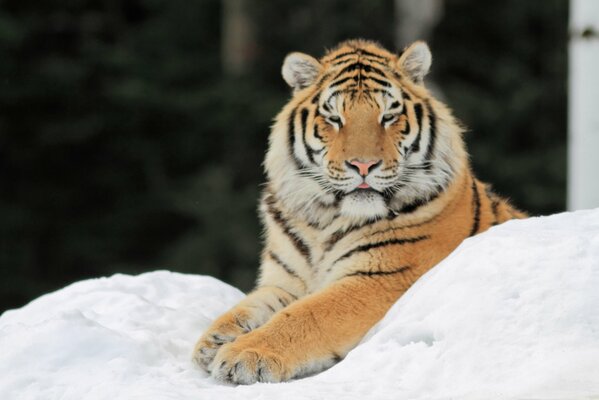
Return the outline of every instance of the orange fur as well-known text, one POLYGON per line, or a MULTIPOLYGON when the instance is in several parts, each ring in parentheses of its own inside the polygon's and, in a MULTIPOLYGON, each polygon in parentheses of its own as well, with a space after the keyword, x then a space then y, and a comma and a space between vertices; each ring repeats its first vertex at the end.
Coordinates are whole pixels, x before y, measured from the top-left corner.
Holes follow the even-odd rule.
POLYGON ((319 371, 332 365, 347 354, 400 296, 423 274, 442 260, 465 239, 509 219, 526 217, 473 176, 464 147, 461 128, 447 107, 433 98, 421 82, 431 62, 428 47, 418 42, 398 57, 369 41, 348 41, 328 53, 319 61, 295 52, 283 68, 284 78, 295 88, 295 95, 278 116, 272 132, 265 164, 269 180, 261 204, 266 236, 258 288, 239 304, 218 319, 201 337, 194 351, 194 359, 218 379, 245 384, 261 381, 277 382, 319 371), (371 175, 359 177, 350 165, 352 160, 378 162, 371 175), (362 180, 372 186, 371 192, 354 188, 362 180))

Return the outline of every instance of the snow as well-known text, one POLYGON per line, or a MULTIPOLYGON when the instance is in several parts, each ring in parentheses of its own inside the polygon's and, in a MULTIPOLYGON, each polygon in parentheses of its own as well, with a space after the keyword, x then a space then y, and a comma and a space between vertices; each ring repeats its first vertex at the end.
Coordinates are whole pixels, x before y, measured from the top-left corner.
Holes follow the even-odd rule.
POLYGON ((160 271, 134 276, 121 275, 79 282, 38 299, 23 308, 5 312, 0 318, 0 399, 280 399, 367 399, 500 399, 523 398, 548 399, 579 398, 599 395, 599 209, 509 222, 467 240, 444 261, 424 276, 393 306, 386 316, 342 362, 321 374, 283 384, 261 384, 234 387, 218 383, 191 363, 190 352, 197 338, 213 319, 244 297, 240 291, 213 278, 160 271))

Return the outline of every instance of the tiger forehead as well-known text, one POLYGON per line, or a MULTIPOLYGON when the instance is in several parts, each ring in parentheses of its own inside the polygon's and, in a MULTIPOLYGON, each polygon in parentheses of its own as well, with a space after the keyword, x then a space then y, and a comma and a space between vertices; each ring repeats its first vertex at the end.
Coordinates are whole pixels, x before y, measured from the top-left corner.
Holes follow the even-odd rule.
POLYGON ((342 47, 328 55, 327 64, 324 64, 326 68, 321 87, 325 89, 323 99, 325 103, 336 97, 341 96, 345 97, 344 107, 351 106, 356 103, 367 103, 370 107, 379 109, 381 105, 380 101, 385 102, 384 98, 399 99, 401 91, 401 74, 393 68, 392 55, 383 53, 378 48, 374 49, 359 47, 342 47), (383 96, 382 100, 377 100, 378 95, 383 96), (378 49, 377 53, 373 52, 378 49))
POLYGON ((392 86, 401 86, 401 74, 394 67, 397 56, 389 52, 373 42, 361 40, 354 40, 343 43, 333 50, 328 52, 320 61, 324 68, 324 75, 319 86, 327 88, 327 92, 335 96, 342 94, 349 94, 349 101, 365 99, 374 104, 373 94, 378 93, 392 97, 395 91, 392 86))
POLYGON ((363 40, 351 40, 340 44, 339 46, 329 52, 320 60, 322 64, 333 64, 340 59, 363 58, 370 58, 377 59, 386 64, 390 62, 395 56, 391 53, 380 46, 377 43, 363 40))

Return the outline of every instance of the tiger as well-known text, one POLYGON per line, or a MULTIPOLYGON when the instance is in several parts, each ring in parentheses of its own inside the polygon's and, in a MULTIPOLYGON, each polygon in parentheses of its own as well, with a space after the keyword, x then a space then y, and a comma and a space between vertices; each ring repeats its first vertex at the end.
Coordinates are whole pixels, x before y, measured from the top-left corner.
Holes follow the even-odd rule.
POLYGON ((218 318, 201 336, 193 351, 192 360, 219 381, 236 384, 252 384, 258 382, 281 382, 314 374, 329 368, 344 358, 418 278, 446 257, 465 239, 505 221, 526 216, 473 175, 463 138, 464 128, 447 106, 433 96, 423 83, 433 60, 426 42, 417 41, 398 53, 392 53, 376 42, 357 39, 342 42, 319 59, 296 51, 286 56, 281 74, 292 90, 291 99, 274 119, 264 163, 266 180, 259 208, 265 232, 257 287, 234 307, 218 318))

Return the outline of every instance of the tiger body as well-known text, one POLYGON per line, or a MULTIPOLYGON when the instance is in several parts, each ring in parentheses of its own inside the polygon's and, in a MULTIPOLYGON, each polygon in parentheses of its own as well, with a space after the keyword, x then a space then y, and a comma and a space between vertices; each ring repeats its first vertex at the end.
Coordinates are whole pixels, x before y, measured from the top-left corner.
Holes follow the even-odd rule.
POLYGON ((389 308, 419 277, 446 257, 466 238, 507 220, 526 216, 475 178, 470 168, 462 137, 462 129, 446 106, 432 97, 421 81, 430 67, 430 52, 423 42, 414 43, 398 57, 370 41, 346 41, 319 60, 297 52, 288 56, 283 67, 283 77, 295 90, 293 98, 278 115, 272 130, 265 165, 268 182, 259 206, 266 233, 258 287, 235 307, 216 320, 200 339, 194 351, 194 360, 218 379, 243 384, 260 381, 277 382, 323 370, 344 357, 389 308))

